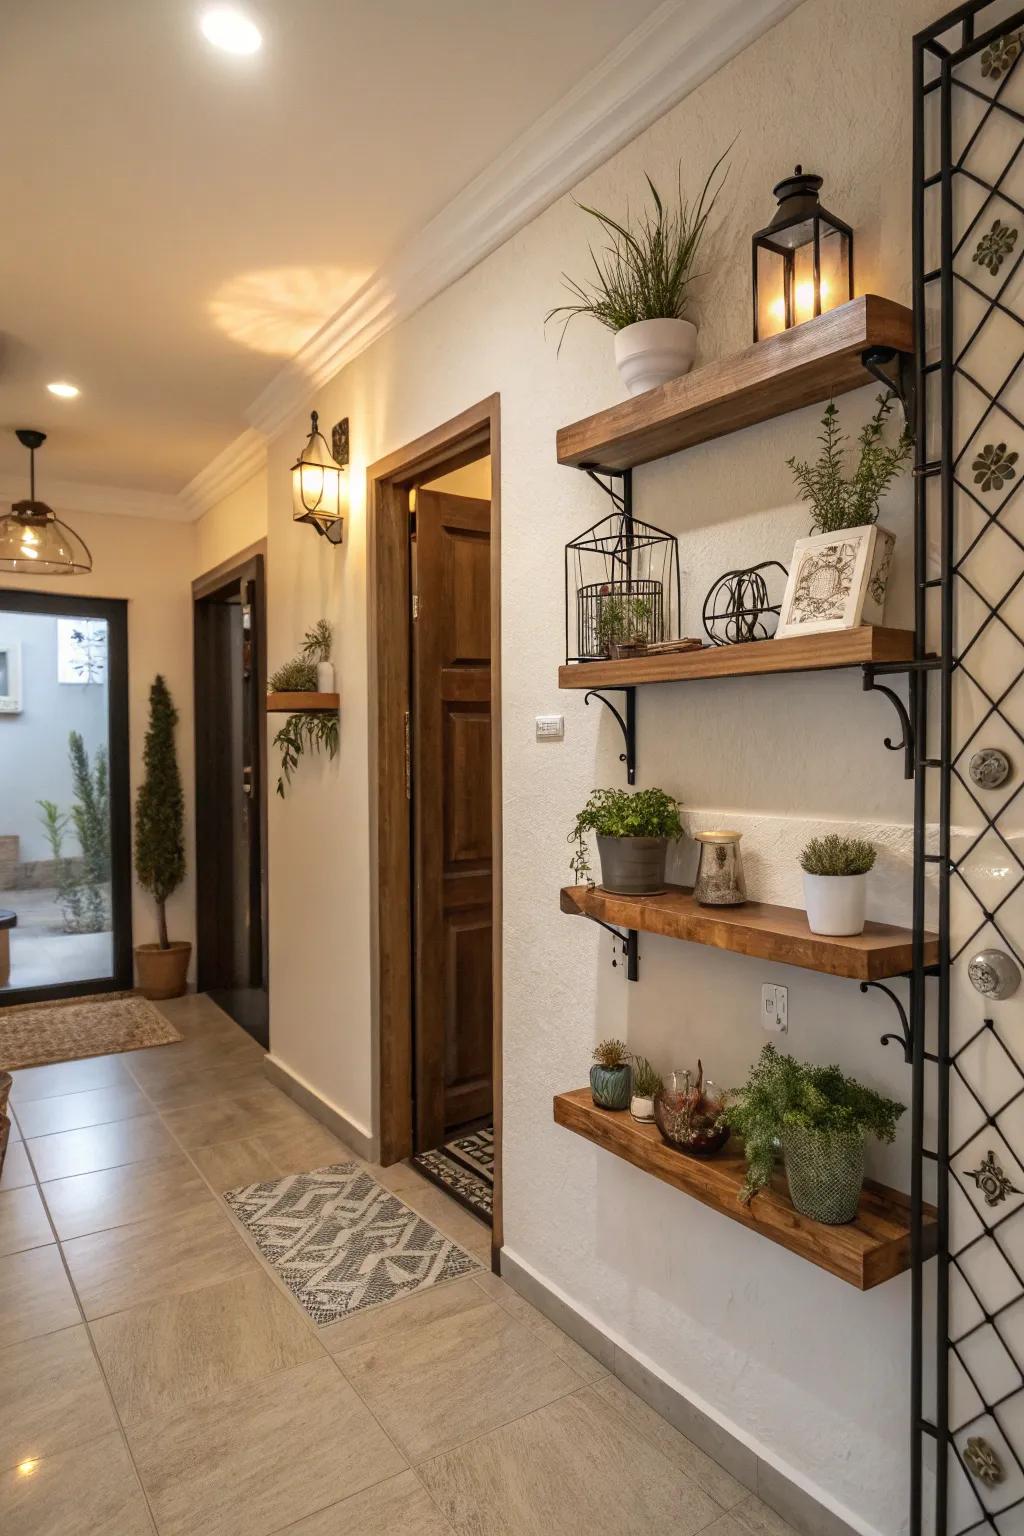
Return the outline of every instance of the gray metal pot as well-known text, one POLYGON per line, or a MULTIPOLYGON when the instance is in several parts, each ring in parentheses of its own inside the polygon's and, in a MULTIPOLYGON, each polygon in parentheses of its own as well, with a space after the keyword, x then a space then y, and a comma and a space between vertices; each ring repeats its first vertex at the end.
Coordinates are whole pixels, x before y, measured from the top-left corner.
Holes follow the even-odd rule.
POLYGON ((615 837, 597 835, 603 888, 612 893, 627 895, 647 895, 661 893, 666 889, 665 875, 668 841, 666 837, 615 837))

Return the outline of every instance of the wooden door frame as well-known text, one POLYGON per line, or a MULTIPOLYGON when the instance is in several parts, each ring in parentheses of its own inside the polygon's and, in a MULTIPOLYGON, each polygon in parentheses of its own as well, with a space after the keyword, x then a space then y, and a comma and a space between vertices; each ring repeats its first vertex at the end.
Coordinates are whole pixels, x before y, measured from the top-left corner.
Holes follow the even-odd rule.
POLYGON ((500 565, 500 396, 494 394, 432 431, 370 466, 367 472, 368 625, 371 871, 375 884, 371 903, 373 1006, 377 1059, 380 1160, 385 1166, 409 1156, 413 1149, 413 1009, 411 840, 410 805, 406 791, 406 716, 410 709, 410 633, 409 490, 490 454, 492 470, 490 570, 491 684, 492 897, 493 1067, 495 1152, 492 1257, 495 1266, 502 1243, 501 1133, 502 1129, 502 875, 500 565))

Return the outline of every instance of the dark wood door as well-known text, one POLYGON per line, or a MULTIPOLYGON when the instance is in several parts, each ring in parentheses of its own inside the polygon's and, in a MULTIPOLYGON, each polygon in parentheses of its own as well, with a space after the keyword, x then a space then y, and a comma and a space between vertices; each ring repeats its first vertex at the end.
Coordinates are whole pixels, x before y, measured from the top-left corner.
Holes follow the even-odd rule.
POLYGON ((420 490, 415 511, 414 566, 412 781, 414 788, 416 1149, 436 1148, 454 1128, 491 1114, 492 1102, 490 511, 489 502, 420 490))

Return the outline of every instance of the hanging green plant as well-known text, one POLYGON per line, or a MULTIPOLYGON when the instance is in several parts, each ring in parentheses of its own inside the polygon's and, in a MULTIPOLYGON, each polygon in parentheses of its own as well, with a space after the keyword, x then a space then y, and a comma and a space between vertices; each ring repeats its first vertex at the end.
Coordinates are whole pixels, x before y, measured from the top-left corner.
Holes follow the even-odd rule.
POLYGON ((274 737, 273 745, 281 750, 281 772, 277 780, 276 793, 283 798, 301 758, 306 751, 318 754, 322 749, 331 760, 337 755, 339 742, 339 719, 337 714, 328 712, 300 712, 288 716, 284 724, 274 737))

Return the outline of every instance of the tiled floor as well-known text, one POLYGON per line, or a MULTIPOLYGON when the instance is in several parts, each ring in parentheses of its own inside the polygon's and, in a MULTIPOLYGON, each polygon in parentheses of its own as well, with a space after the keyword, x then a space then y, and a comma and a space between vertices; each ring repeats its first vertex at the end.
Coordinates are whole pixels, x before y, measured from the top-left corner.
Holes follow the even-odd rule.
MULTIPOLYGON (((267 1267, 217 1196, 231 1186, 353 1158, 352 1152, 264 1080, 259 1048, 206 998, 189 998, 164 1006, 184 1037, 180 1044, 17 1073, 12 1098, 17 1123, 0 1186, 0 1529, 8 1536, 198 1536, 540 1536, 553 1530, 599 1536, 791 1536, 790 1528, 488 1270, 317 1330, 267 1267)), ((488 1229, 407 1166, 369 1171, 487 1265, 488 1229)))

